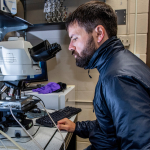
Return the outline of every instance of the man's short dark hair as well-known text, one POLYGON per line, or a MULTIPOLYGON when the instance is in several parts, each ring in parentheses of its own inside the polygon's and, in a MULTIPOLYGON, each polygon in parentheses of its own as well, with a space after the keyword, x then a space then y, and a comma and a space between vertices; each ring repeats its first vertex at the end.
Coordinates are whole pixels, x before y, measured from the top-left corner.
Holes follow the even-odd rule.
POLYGON ((74 23, 76 20, 79 25, 79 26, 84 27, 87 33, 92 33, 96 26, 101 25, 104 27, 107 33, 109 38, 117 35, 117 18, 115 13, 111 7, 105 3, 104 2, 96 1, 92 1, 88 2, 79 6, 74 12, 70 14, 66 21, 66 27, 68 30, 69 25, 74 23))

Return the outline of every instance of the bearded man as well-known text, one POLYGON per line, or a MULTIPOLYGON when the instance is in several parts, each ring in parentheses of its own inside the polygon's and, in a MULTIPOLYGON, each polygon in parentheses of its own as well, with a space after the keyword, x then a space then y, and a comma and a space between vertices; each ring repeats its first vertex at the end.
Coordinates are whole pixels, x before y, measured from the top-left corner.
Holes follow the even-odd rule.
POLYGON ((122 150, 141 149, 150 149, 150 69, 138 58, 124 47, 120 40, 116 37, 117 33, 117 18, 112 8, 108 5, 102 2, 96 1, 91 1, 79 6, 67 19, 66 25, 69 36, 71 39, 69 48, 76 60, 76 65, 85 69, 92 69, 97 68, 100 74, 98 82, 96 86, 93 103, 96 116, 97 119, 93 121, 86 121, 74 123, 67 119, 66 118, 58 122, 58 126, 60 130, 66 130, 69 132, 73 132, 77 135, 83 138, 89 138, 92 145, 86 148, 92 150, 117 150, 124 149, 122 150))

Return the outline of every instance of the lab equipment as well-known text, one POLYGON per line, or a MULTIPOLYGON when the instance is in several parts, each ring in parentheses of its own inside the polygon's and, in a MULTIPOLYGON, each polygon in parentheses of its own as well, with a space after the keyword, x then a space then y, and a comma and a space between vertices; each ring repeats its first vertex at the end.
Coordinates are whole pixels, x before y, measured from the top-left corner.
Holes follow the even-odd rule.
POLYGON ((38 108, 40 111, 39 112, 35 112, 35 109, 38 109, 36 108, 26 113, 27 117, 32 119, 35 118, 39 118, 45 115, 46 113, 46 112, 38 108))
POLYGON ((17 14, 17 1, 15 0, 1 0, 0 3, 0 10, 4 11, 5 12, 13 14, 13 15, 17 14))
MULTIPOLYGON (((31 75, 27 76, 27 78, 23 81, 26 83, 41 82, 48 81, 47 66, 46 62, 45 61, 41 61, 40 60, 39 65, 41 69, 41 74, 35 75, 31 75)), ((38 88, 37 86, 36 88, 38 88)))
MULTIPOLYGON (((27 95, 29 96, 22 96, 21 91, 23 84, 23 80, 29 75, 36 75, 41 73, 41 69, 39 65, 39 61, 46 61, 51 58, 55 57, 56 53, 60 51, 61 49, 60 45, 56 43, 51 45, 47 40, 33 47, 30 42, 24 41, 24 39, 20 37, 9 37, 8 41, 4 41, 0 42, 0 80, 4 83, 0 90, 0 130, 1 130, 11 137, 15 137, 16 135, 15 133, 17 129, 21 132, 21 136, 29 136, 20 127, 11 114, 10 109, 13 111, 14 115, 19 121, 23 126, 32 136, 34 133, 33 124, 32 120, 26 118, 25 113, 35 108, 37 103, 41 100, 33 99, 33 96, 27 95), (4 92, 7 96, 2 97, 4 92)), ((8 32, 21 30, 26 29, 30 26, 33 26, 30 23, 20 18, 4 12, 0 10, 0 41, 1 41, 8 32)))

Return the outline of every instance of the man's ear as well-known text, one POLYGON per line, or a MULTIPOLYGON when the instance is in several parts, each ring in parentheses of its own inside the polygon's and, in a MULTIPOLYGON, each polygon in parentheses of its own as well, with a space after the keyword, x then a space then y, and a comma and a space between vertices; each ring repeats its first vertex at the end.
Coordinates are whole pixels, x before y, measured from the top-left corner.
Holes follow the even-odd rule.
POLYGON ((102 25, 98 25, 95 29, 97 37, 97 42, 99 43, 103 40, 105 33, 105 29, 102 25))

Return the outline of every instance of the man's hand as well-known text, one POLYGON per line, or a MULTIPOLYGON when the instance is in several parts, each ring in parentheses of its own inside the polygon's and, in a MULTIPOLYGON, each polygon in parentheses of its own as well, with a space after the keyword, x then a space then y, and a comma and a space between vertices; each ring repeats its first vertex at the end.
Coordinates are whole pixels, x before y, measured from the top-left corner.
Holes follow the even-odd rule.
POLYGON ((77 125, 68 119, 66 118, 63 119, 57 122, 57 127, 61 130, 65 130, 69 132, 74 132, 75 130, 75 126, 77 125))

